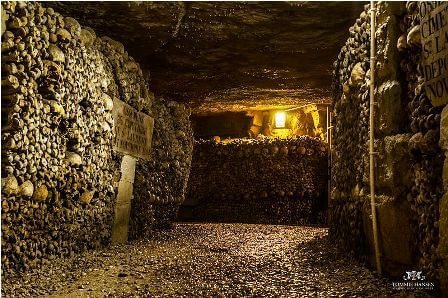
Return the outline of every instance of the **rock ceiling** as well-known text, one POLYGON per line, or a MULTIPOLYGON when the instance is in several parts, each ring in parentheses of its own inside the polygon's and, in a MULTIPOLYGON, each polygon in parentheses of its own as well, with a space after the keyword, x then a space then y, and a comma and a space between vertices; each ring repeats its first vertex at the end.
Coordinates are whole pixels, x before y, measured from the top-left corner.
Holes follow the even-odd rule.
POLYGON ((130 54, 146 68, 150 70, 150 85, 155 94, 167 98, 189 103, 197 110, 231 110, 249 108, 257 106, 291 106, 307 102, 330 102, 332 63, 348 35, 348 29, 362 10, 363 3, 357 2, 78 2, 45 2, 63 13, 77 18, 81 24, 95 29, 99 35, 107 35, 125 44, 130 54))

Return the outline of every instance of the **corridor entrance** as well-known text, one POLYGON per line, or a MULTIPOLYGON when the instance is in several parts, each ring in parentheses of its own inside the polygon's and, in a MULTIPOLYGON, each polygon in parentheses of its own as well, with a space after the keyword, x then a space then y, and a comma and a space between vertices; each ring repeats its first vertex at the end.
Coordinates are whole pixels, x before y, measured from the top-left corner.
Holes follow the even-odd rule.
POLYGON ((448 2, 388 1, 371 2, 317 1, 252 2, 222 1, 110 1, 1 1, 1 256, 2 296, 209 297, 289 297, 448 296, 448 91, 448 72, 445 61, 448 56, 448 2))

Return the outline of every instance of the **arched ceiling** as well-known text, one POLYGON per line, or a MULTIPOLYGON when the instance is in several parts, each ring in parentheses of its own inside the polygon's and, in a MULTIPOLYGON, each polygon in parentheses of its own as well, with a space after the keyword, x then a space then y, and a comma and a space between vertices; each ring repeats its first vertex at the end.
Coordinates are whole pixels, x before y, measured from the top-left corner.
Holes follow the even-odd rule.
POLYGON ((45 2, 66 15, 76 17, 81 24, 95 29, 99 35, 107 35, 125 44, 129 53, 151 72, 150 84, 154 94, 175 100, 189 103, 198 110, 232 110, 263 105, 290 106, 306 102, 330 102, 332 63, 348 36, 348 29, 362 10, 364 3, 358 2, 65 2, 45 2))

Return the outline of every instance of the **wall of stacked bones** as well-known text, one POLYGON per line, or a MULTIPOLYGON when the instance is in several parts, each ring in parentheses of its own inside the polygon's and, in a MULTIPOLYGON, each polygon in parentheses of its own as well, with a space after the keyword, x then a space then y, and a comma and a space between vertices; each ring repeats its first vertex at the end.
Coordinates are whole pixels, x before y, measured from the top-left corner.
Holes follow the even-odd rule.
POLYGON ((143 174, 136 176, 134 184, 134 198, 132 202, 130 235, 131 239, 151 236, 154 229, 170 227, 177 214, 179 205, 184 201, 190 169, 193 147, 193 135, 189 119, 190 112, 183 105, 176 102, 165 102, 158 100, 153 104, 152 109, 156 116, 154 125, 153 144, 153 159, 149 162, 137 164, 136 171, 143 174))
POLYGON ((181 208, 180 219, 237 222, 260 223, 298 224, 311 223, 324 223, 326 219, 325 209, 327 200, 327 145, 318 138, 302 136, 298 137, 280 138, 234 139, 224 141, 202 140, 195 141, 191 172, 188 188, 186 201, 181 208))
MULTIPOLYGON (((376 189, 378 205, 379 234, 383 265, 386 272, 401 277, 404 269, 417 268, 423 271, 428 280, 442 280, 443 269, 442 244, 438 239, 447 233, 439 229, 442 223, 439 211, 443 194, 442 171, 444 157, 439 144, 441 116, 444 106, 434 107, 428 98, 422 85, 420 32, 417 2, 398 3, 380 2, 376 14, 377 28, 376 33, 377 53, 375 95, 378 106, 375 111, 375 150, 378 154, 376 162, 376 189)), ((345 250, 372 258, 373 246, 370 214, 369 181, 368 123, 369 119, 370 33, 370 12, 368 4, 349 31, 349 37, 334 64, 334 123, 333 138, 334 142, 330 210, 330 235, 345 250)), ((446 130, 447 122, 442 126, 446 130)))
POLYGON ((130 236, 136 238, 149 235, 154 228, 169 225, 178 204, 183 201, 192 149, 192 135, 188 120, 189 113, 182 105, 153 98, 140 67, 127 53, 122 44, 107 37, 97 37, 92 29, 81 26, 75 19, 60 15, 51 8, 45 8, 35 2, 2 2, 2 200, 2 273, 8 273, 42 265, 57 257, 71 256, 78 252, 107 245, 110 241, 116 193, 120 174, 121 155, 111 150, 114 135, 112 114, 113 98, 118 98, 138 110, 155 118, 152 161, 137 160, 130 236))

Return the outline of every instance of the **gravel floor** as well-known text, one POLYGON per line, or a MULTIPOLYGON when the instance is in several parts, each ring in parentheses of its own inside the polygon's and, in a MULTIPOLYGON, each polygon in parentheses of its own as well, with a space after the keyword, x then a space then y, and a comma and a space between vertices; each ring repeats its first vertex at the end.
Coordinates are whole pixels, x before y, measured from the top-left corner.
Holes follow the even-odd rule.
POLYGON ((327 230, 322 228, 239 224, 177 224, 173 231, 160 233, 154 240, 134 242, 128 245, 113 246, 101 251, 89 252, 71 259, 58 260, 38 271, 29 272, 18 278, 9 278, 2 281, 2 297, 38 296, 67 297, 262 297, 426 297, 424 293, 403 293, 393 292, 390 288, 390 281, 378 278, 370 271, 346 256, 337 253, 334 247, 327 239, 327 230))

